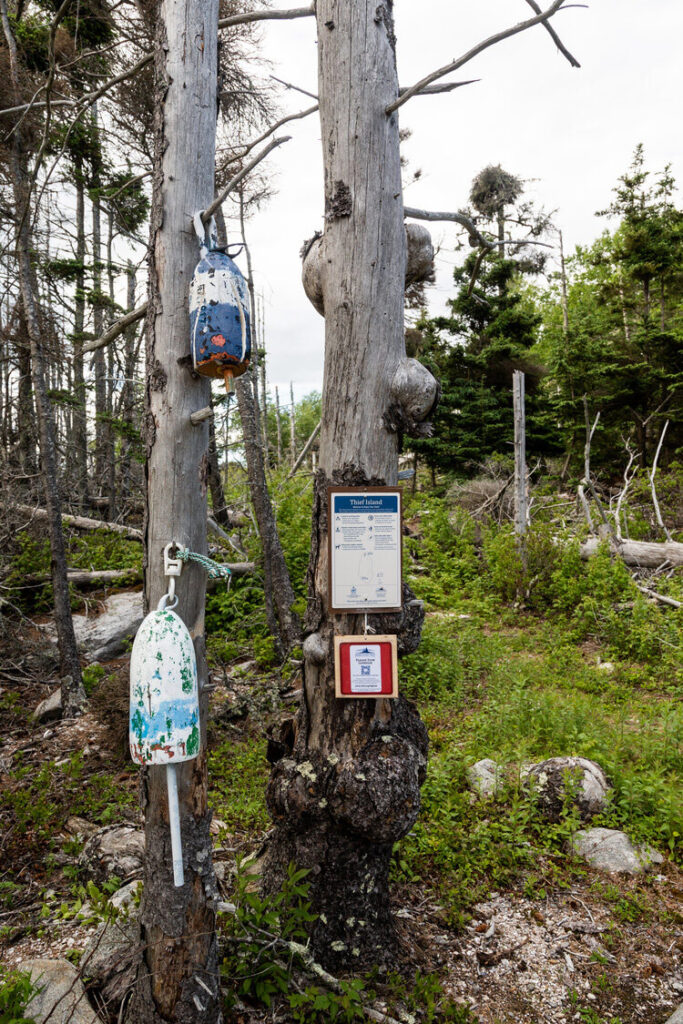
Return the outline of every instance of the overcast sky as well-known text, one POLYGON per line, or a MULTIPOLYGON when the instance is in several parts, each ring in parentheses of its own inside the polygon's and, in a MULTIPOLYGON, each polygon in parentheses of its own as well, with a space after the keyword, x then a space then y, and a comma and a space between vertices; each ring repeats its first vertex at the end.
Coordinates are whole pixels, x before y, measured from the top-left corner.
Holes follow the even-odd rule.
MULTIPOLYGON (((675 177, 683 174, 681 123, 683 8, 682 0, 589 0, 588 7, 561 11, 552 22, 565 44, 583 65, 578 69, 571 68, 540 25, 483 53, 453 78, 481 78, 481 82, 445 95, 412 98, 400 111, 400 125, 413 133, 402 149, 411 170, 421 169, 421 179, 405 189, 405 205, 451 211, 467 204, 471 180, 486 164, 497 164, 528 181, 528 195, 556 214, 555 222, 563 231, 566 251, 591 240, 607 226, 594 212, 609 204, 616 178, 626 170, 637 142, 644 143, 647 166, 656 171, 671 162, 675 177)), ((269 385, 287 396, 293 380, 296 399, 322 384, 324 322, 302 293, 299 252, 303 240, 322 227, 322 167, 318 114, 279 131, 294 137, 267 159, 276 195, 248 225, 258 291, 264 299, 269 385)), ((468 50, 480 40, 533 14, 522 0, 395 0, 399 82, 405 87, 468 50)), ((262 29, 263 47, 276 76, 317 94, 317 60, 314 18, 271 23, 262 29)), ((437 284, 428 291, 430 313, 441 312, 453 289, 455 226, 432 224, 432 240, 439 246, 437 284)), ((282 114, 303 109, 313 101, 291 90, 281 97, 282 114)))

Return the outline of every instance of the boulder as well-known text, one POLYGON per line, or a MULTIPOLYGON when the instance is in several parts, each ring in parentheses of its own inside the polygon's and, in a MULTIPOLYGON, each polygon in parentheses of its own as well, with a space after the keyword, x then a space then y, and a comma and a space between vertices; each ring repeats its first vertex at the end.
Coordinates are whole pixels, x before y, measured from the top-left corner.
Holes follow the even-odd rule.
POLYGON ((501 789, 502 769, 493 759, 485 758, 475 763, 467 769, 468 788, 480 798, 488 798, 493 796, 501 789))
POLYGON ((49 1020, 49 1024, 100 1024, 100 1020, 91 1007, 76 968, 68 960, 34 959, 19 964, 18 970, 29 973, 32 981, 40 990, 31 1000, 25 1009, 25 1016, 38 1024, 42 1024, 49 1020))
POLYGON ((101 613, 96 616, 74 615, 73 622, 77 641, 80 648, 90 661, 106 661, 127 652, 143 617, 143 597, 141 591, 125 591, 111 594, 105 601, 101 613))
POLYGON ((62 717, 62 704, 61 687, 54 691, 37 706, 32 716, 34 723, 39 724, 59 719, 62 717))
POLYGON ((93 981, 100 991, 101 997, 110 1008, 114 1004, 120 1004, 126 993, 134 984, 139 959, 142 951, 138 920, 117 920, 100 924, 87 942, 80 963, 80 968, 83 976, 93 981))
POLYGON ((574 796, 573 801, 578 808, 582 820, 587 821, 606 808, 609 789, 608 782, 600 766, 594 762, 580 757, 555 757, 522 769, 522 775, 532 784, 537 795, 539 806, 546 817, 552 821, 558 821, 564 804, 567 783, 574 796))
POLYGON ((144 833, 130 826, 122 825, 111 825, 100 829, 88 839, 77 863, 87 877, 100 884, 111 876, 118 876, 122 881, 141 877, 143 868, 144 854, 144 833))
POLYGON ((603 828, 594 828, 577 832, 572 839, 572 851, 583 858, 594 868, 613 873, 625 873, 633 875, 644 872, 653 865, 663 863, 664 857, 648 844, 634 845, 624 832, 603 828))
POLYGON ((683 1024, 683 1003, 679 1007, 670 1018, 668 1018, 665 1024, 683 1024))

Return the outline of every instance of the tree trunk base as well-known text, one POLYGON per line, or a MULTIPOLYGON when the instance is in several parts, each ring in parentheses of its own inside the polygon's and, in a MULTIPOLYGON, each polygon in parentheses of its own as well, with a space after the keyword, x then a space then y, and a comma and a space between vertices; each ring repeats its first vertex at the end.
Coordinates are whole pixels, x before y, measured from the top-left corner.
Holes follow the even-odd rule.
POLYGON ((340 830, 330 823, 314 825, 303 833, 285 828, 278 830, 268 846, 265 865, 268 891, 277 890, 286 878, 289 864, 308 869, 309 897, 318 916, 310 935, 311 949, 316 960, 333 973, 361 969, 395 962, 397 940, 389 905, 388 876, 393 843, 375 844, 340 830))

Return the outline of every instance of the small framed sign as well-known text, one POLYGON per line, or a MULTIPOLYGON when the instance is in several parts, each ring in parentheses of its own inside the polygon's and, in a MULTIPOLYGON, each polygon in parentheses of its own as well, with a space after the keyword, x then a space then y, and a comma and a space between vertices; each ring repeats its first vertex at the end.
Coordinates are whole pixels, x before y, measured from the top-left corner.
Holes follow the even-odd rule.
POLYGON ((398 698, 397 639, 395 635, 335 636, 335 690, 337 698, 398 698))
POLYGON ((329 540, 329 607, 332 612, 394 612, 402 610, 402 557, 401 490, 396 488, 378 486, 369 488, 328 488, 329 504, 328 534, 329 540))

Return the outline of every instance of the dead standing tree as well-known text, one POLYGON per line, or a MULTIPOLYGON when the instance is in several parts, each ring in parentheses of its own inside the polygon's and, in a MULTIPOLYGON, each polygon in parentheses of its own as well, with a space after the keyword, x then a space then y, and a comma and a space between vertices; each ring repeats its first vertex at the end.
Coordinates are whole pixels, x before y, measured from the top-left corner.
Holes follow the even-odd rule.
MULTIPOLYGON (((437 397, 437 384, 420 364, 405 357, 403 317, 406 245, 401 185, 397 107, 422 91, 434 91, 433 82, 499 40, 547 20, 564 2, 557 0, 543 13, 484 42, 461 58, 406 90, 398 90, 391 0, 318 1, 316 6, 319 64, 319 96, 325 175, 325 233, 305 248, 304 283, 307 294, 327 322, 319 469, 316 473, 302 700, 289 750, 274 765, 267 793, 268 808, 277 827, 266 856, 264 879, 267 888, 278 886, 291 860, 310 870, 312 904, 319 916, 313 927, 312 947, 325 964, 344 966, 391 958, 395 943, 389 907, 388 874, 393 843, 405 836, 416 820, 426 767, 427 734, 416 710, 407 700, 336 700, 334 683, 333 636, 362 632, 362 618, 349 614, 333 616, 328 607, 327 486, 394 485, 397 480, 397 432, 422 430, 437 397)), ((377 632, 398 634, 400 654, 417 649, 424 613, 405 585, 402 613, 372 616, 377 632)))
MULTIPOLYGON (((164 546, 172 540, 202 554, 206 552, 206 517, 208 422, 192 425, 190 414, 208 405, 210 382, 192 375, 189 351, 188 291, 198 252, 191 219, 195 210, 208 208, 213 195, 216 91, 218 0, 163 0, 158 14, 155 62, 155 151, 147 319, 146 462, 147 508, 145 527, 145 595, 148 608, 154 608, 167 589, 163 559, 164 546)), ((215 1022, 221 1019, 214 909, 217 893, 211 858, 205 739, 207 671, 204 638, 205 572, 197 566, 188 563, 178 582, 179 612, 194 639, 199 679, 202 741, 200 757, 176 766, 185 868, 185 885, 173 888, 165 770, 161 767, 146 768, 142 789, 145 818, 146 855, 141 923, 145 952, 126 1019, 141 1024, 173 1020, 215 1022)))

